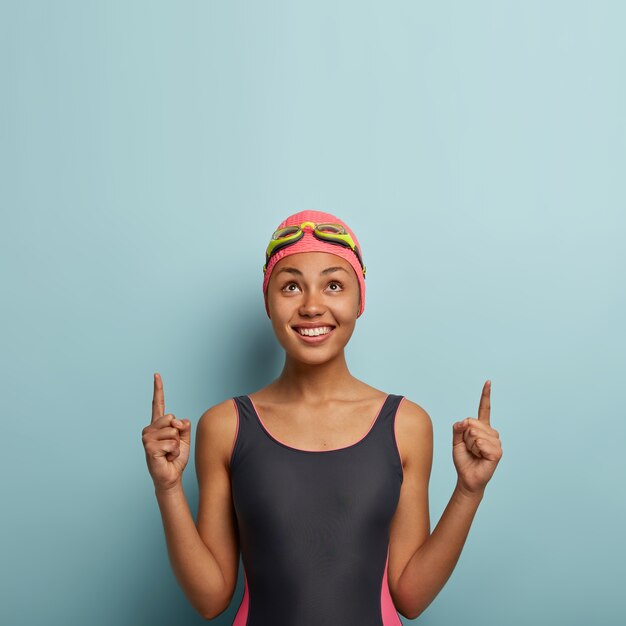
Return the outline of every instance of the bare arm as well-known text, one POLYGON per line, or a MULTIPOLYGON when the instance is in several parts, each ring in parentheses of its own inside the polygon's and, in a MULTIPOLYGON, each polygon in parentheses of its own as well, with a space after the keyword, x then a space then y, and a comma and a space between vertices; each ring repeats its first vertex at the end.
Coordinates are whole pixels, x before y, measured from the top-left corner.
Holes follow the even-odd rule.
POLYGON ((232 401, 228 400, 207 410, 198 421, 196 440, 196 468, 199 486, 199 501, 198 524, 194 522, 182 485, 182 475, 190 454, 191 424, 188 420, 177 420, 173 414, 165 414, 163 386, 160 377, 156 374, 151 424, 143 430, 142 438, 149 470, 154 482, 156 498, 160 509, 170 562, 176 578, 192 606, 205 618, 211 619, 228 608, 236 583, 239 553, 231 496, 229 468, 230 453, 237 427, 237 415, 232 401))
POLYGON ((155 490, 156 495, 162 518, 170 562, 175 575, 189 602, 203 617, 210 619, 224 610, 225 582, 218 562, 210 550, 204 543, 199 535, 181 484, 178 487, 163 491, 155 490))
POLYGON ((464 546, 472 522, 483 495, 484 494, 465 494, 457 485, 447 506, 433 532, 417 550, 409 560, 397 583, 397 596, 403 599, 404 615, 412 620, 422 613, 436 597, 447 581, 454 569, 464 546))
POLYGON ((396 607, 405 617, 413 619, 422 613, 438 594, 450 576, 459 558, 476 512, 484 494, 485 488, 502 456, 502 448, 498 433, 490 424, 490 396, 491 384, 488 380, 483 387, 477 419, 469 417, 453 425, 453 460, 458 473, 457 483, 449 502, 432 534, 429 530, 428 499, 428 484, 432 463, 433 436, 431 418, 420 406, 407 400, 398 412, 396 419, 403 462, 404 478, 399 505, 393 520, 389 572, 390 591, 396 607))

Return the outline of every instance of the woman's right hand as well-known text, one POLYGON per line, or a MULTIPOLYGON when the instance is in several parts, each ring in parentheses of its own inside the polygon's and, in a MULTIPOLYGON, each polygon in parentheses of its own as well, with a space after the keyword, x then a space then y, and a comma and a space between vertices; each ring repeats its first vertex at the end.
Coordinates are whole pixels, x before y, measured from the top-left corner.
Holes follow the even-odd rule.
POLYGON ((164 396, 162 379, 159 374, 155 373, 151 423, 142 430, 142 440, 145 450, 148 469, 157 491, 166 491, 180 485, 182 481, 182 474, 187 464, 190 452, 191 420, 179 420, 172 414, 164 415, 164 396))

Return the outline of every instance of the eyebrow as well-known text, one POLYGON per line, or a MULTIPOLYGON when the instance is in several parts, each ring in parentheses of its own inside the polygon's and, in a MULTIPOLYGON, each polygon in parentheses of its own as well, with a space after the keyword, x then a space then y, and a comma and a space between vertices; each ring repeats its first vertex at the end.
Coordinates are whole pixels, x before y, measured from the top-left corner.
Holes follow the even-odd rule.
MULTIPOLYGON (((339 270, 348 273, 348 272, 344 267, 338 266, 332 266, 334 267, 329 267, 321 271, 319 275, 326 275, 339 270)), ((301 276, 304 274, 300 270, 294 267, 284 267, 279 270, 278 274, 285 272, 301 276)))

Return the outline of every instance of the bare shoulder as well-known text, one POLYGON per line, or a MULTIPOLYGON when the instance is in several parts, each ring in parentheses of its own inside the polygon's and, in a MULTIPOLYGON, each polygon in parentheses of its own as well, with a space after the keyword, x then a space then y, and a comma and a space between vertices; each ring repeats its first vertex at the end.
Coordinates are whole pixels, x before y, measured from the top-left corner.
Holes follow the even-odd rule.
POLYGON ((208 446, 216 454, 225 467, 229 465, 231 453, 238 427, 238 413, 233 399, 229 398, 208 408, 199 419, 196 431, 196 448, 206 449, 208 446))
POLYGON ((409 466, 418 458, 429 465, 429 457, 432 457, 433 435, 432 419, 426 410, 415 402, 410 400, 405 396, 398 406, 395 422, 395 430, 397 443, 403 463, 403 467, 409 466))

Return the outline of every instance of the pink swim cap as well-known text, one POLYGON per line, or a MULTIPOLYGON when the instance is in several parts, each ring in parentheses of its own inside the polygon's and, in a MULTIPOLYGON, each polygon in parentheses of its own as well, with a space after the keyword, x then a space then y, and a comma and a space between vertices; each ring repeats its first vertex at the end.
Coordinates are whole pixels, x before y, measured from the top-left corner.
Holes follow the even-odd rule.
MULTIPOLYGON (((363 272, 357 256, 350 248, 340 245, 319 240, 313 234, 311 230, 307 228, 302 238, 295 243, 284 247, 271 256, 265 273, 262 287, 265 300, 265 306, 268 317, 270 316, 267 302, 266 293, 273 267, 283 258, 292 254, 307 252, 323 252, 336 255, 348 261, 355 271, 360 286, 360 305, 357 318, 363 313, 365 302, 365 284, 363 272)), ((285 219, 275 230, 288 226, 299 225, 304 222, 309 221, 316 223, 336 223, 342 225, 351 236, 358 248, 362 259, 362 249, 353 231, 340 219, 329 213, 311 210, 305 210, 292 215, 285 219)))

